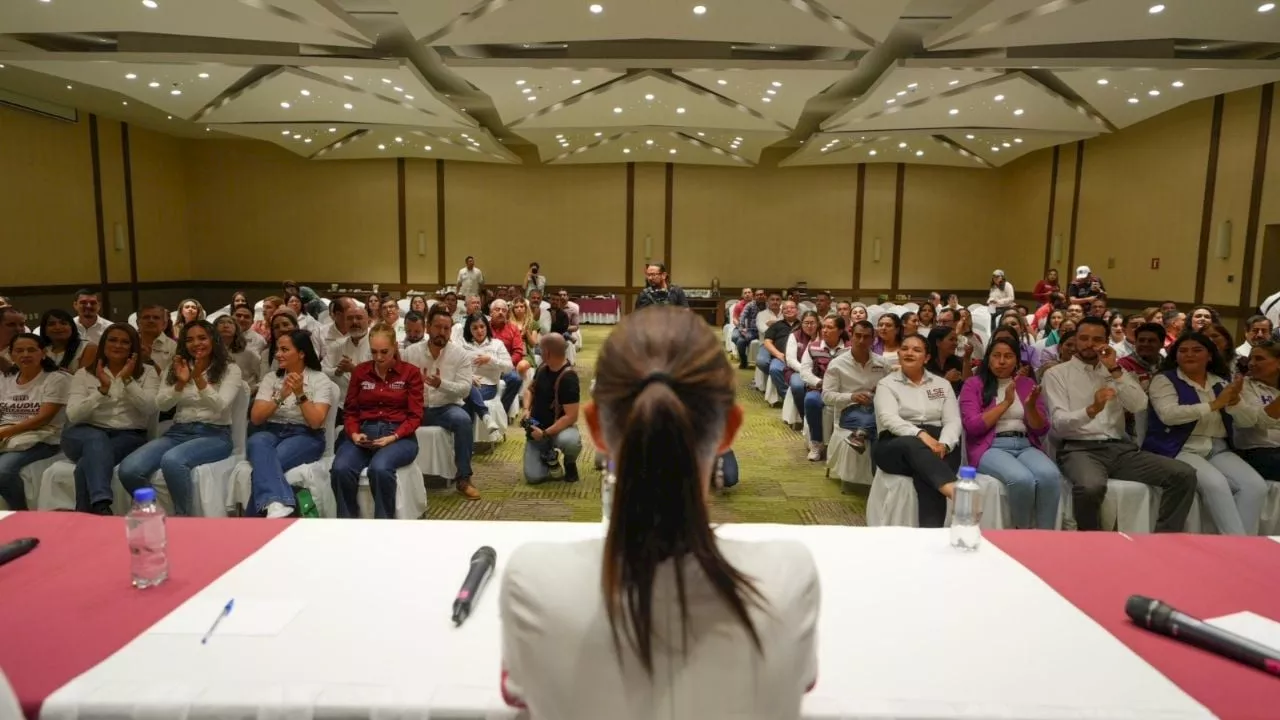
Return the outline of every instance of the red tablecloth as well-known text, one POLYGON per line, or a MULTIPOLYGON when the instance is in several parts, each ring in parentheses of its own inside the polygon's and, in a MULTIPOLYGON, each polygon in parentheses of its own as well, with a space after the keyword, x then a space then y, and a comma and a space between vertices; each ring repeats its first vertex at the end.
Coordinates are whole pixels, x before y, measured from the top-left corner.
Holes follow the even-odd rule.
POLYGON ((108 657, 282 531, 291 521, 249 521, 237 519, 168 519, 170 580, 144 592, 131 587, 130 562, 123 518, 54 512, 25 512, 0 519, 0 543, 31 536, 41 540, 36 550, 0 568, 0 663, 28 717, 36 717, 45 698, 64 684, 108 657))
POLYGON ((589 298, 583 297, 576 301, 582 314, 586 313, 616 315, 620 312, 620 301, 616 298, 589 298))

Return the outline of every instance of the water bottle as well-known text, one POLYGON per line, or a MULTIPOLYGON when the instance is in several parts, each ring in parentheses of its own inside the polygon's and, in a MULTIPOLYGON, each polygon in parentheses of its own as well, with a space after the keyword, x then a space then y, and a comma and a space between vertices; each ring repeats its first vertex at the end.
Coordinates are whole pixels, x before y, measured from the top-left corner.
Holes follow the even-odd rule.
POLYGON ((953 547, 968 551, 977 550, 981 539, 981 531, 980 524, 982 512, 980 487, 976 480, 976 468, 965 466, 960 468, 958 480, 954 486, 953 511, 950 529, 950 542, 953 547))
POLYGON ((127 535, 131 557, 131 573, 133 586, 142 589, 157 585, 165 581, 169 571, 166 549, 167 541, 164 510, 156 503, 156 494, 154 488, 142 488, 134 491, 134 502, 126 517, 127 535))
POLYGON ((320 518, 317 506, 310 491, 304 488, 296 491, 297 508, 299 516, 303 518, 320 518))
POLYGON ((606 532, 608 532, 613 504, 613 499, 616 482, 616 477, 614 473, 613 465, 610 461, 601 476, 602 480, 601 492, 602 498, 602 523, 606 532))

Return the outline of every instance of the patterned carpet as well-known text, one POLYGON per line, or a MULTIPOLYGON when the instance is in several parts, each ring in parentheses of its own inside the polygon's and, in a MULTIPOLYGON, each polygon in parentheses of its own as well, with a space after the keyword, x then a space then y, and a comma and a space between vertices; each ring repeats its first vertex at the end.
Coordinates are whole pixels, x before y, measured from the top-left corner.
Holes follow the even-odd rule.
MULTIPOLYGON (((746 422, 734 446, 740 467, 740 484, 715 496, 710 510, 714 522, 865 525, 865 498, 841 493, 839 481, 825 477, 825 464, 807 462, 804 438, 781 423, 778 410, 768 408, 760 393, 751 388, 751 372, 739 371, 738 399, 746 410, 746 422)), ((522 480, 523 433, 516 425, 509 429, 507 440, 489 448, 479 447, 474 462, 475 481, 483 496, 479 501, 467 502, 450 489, 434 489, 430 492, 428 518, 445 519, 595 521, 601 520, 600 475, 591 468, 595 454, 586 438, 585 421, 580 421, 586 448, 577 463, 583 480, 571 485, 555 479, 534 487, 522 480)), ((598 349, 611 330, 604 325, 584 328, 584 349, 576 360, 584 388, 588 388, 598 349)))

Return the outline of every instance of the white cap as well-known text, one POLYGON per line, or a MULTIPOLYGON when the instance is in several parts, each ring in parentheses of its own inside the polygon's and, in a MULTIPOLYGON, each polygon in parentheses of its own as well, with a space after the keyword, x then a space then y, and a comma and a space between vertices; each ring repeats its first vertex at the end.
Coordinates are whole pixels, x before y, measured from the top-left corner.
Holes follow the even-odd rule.
POLYGON ((996 269, 992 274, 993 274, 993 276, 1005 277, 1005 275, 1004 271, 1000 269, 996 269))
POLYGON ((1091 269, 1086 265, 1081 265, 1076 270, 1076 279, 1083 279, 1091 274, 1091 269))

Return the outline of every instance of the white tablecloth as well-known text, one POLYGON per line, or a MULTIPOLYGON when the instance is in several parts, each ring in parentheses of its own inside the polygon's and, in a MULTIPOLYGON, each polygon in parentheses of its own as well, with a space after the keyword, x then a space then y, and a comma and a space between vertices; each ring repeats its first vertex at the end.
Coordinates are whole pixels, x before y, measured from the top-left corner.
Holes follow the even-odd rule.
MULTIPOLYGON (((116 654, 54 693, 44 704, 42 719, 141 718, 514 718, 499 696, 500 636, 497 581, 486 590, 472 618, 459 630, 449 623, 451 604, 474 550, 485 543, 496 548, 500 565, 524 540, 581 539, 601 533, 599 525, 564 523, 299 521, 116 654), (253 631, 221 632, 202 647, 203 621, 175 633, 172 621, 180 613, 219 607, 231 597, 253 631)), ((945 530, 756 525, 723 526, 721 535, 744 539, 793 538, 806 543, 815 555, 823 582, 818 685, 805 700, 804 715, 811 718, 1129 718, 1139 720, 1213 717, 1209 712, 1027 570, 990 543, 970 555, 949 548, 945 530)))

